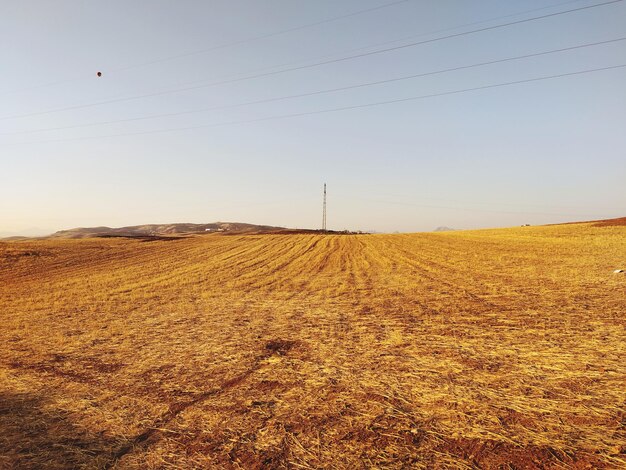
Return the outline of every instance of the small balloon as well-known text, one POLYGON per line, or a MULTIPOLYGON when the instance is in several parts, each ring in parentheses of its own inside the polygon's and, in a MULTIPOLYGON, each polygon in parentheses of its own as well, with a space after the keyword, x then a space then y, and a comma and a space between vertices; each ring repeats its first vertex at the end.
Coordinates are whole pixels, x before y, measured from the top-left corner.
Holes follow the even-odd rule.
POLYGON ((101 77, 102 75, 102 73, 98 71, 97 74, 98 77, 101 77))

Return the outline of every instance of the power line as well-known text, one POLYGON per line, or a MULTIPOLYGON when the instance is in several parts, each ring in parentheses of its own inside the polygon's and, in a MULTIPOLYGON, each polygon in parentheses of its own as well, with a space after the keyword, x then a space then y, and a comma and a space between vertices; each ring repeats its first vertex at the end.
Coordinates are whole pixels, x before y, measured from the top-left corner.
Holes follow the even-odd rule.
MULTIPOLYGON (((452 27, 405 37, 389 41, 381 42, 367 46, 349 50, 345 52, 357 51, 394 43, 417 37, 421 37, 459 29, 515 16, 558 7, 569 4, 582 2, 584 0, 569 0, 567 1, 554 4, 543 7, 520 11, 515 13, 493 17, 478 21, 467 23, 452 27)), ((0 92, 0 95, 4 95, 48 87, 57 85, 85 80, 88 75, 82 75, 80 77, 65 79, 10 91, 0 92)), ((126 70, 143 66, 152 63, 164 62, 168 58, 161 58, 145 63, 134 64, 126 67, 119 67, 115 69, 107 69, 107 72, 113 72, 126 70)), ((329 22, 350 16, 354 16, 361 13, 372 11, 372 9, 367 9, 325 20, 321 22, 329 22)), ((294 65, 294 61, 251 71, 249 73, 294 65)), ((373 9, 381 9, 402 2, 393 2, 377 7, 373 9)), ((213 47, 217 48, 224 48, 235 45, 235 43, 231 43, 213 47)), ((207 80, 195 80, 186 84, 205 82, 207 80)), ((285 31, 274 33, 272 35, 283 34, 285 31)), ((237 44, 244 41, 251 41, 255 39, 237 41, 237 44)), ((186 54, 180 55, 171 57, 178 57, 186 54)), ((330 56, 325 54, 324 58, 330 56)), ((304 61, 299 61, 295 63, 301 63, 304 61)), ((308 26, 304 26, 299 28, 301 29, 308 26)), ((298 29, 298 27, 291 29, 298 29)))
MULTIPOLYGON (((507 18, 558 7, 569 4, 582 2, 584 0, 569 0, 564 2, 559 3, 543 7, 526 10, 510 14, 493 17, 483 20, 467 23, 452 27, 403 37, 395 40, 380 42, 366 46, 345 50, 345 52, 354 52, 368 49, 419 37, 428 36, 434 34, 461 29, 467 27, 507 18)), ((293 65, 300 64, 308 61, 301 61, 294 62, 290 62, 254 70, 247 73, 254 73, 284 67, 289 67, 293 65)), ((190 85, 196 83, 206 83, 208 79, 201 79, 187 82, 183 85, 190 85)), ((334 56, 327 54, 323 56, 318 56, 315 58, 326 58, 334 56)))
MULTIPOLYGON (((482 24, 502 19, 554 8, 565 5, 574 3, 578 3, 585 0, 569 0, 564 2, 527 10, 519 11, 515 13, 488 18, 486 19, 437 30, 422 33, 415 35, 406 36, 402 38, 380 42, 356 48, 352 48, 342 51, 342 53, 348 53, 360 51, 407 40, 441 33, 448 31, 452 31, 479 24, 482 24)), ((311 60, 322 59, 332 57, 337 54, 326 54, 322 56, 317 56, 307 60, 292 61, 246 72, 249 73, 255 73, 285 67, 290 67, 294 65, 305 63, 311 60)), ((184 86, 198 83, 205 83, 210 80, 204 79, 183 83, 184 86)))
POLYGON ((1 117, 0 120, 12 119, 47 114, 108 104, 128 101, 164 95, 178 92, 187 91, 224 84, 233 83, 305 69, 380 54, 444 40, 501 28, 580 11, 621 2, 625 0, 611 0, 602 3, 581 7, 496 25, 415 42, 401 45, 323 61, 311 64, 288 68, 281 70, 246 76, 234 79, 220 81, 207 84, 188 87, 184 87, 122 98, 118 98, 80 105, 77 105, 30 113, 1 117))
POLYGON ((412 0, 398 0, 378 6, 360 10, 353 12, 306 24, 278 31, 257 36, 199 50, 161 58, 112 70, 110 71, 122 71, 135 68, 173 60, 180 58, 211 52, 213 51, 273 37, 313 27, 351 17, 394 6, 411 1, 412 0))
MULTIPOLYGON (((149 61, 111 69, 106 69, 107 73, 123 71, 169 61, 181 58, 202 54, 243 44, 269 38, 313 27, 370 12, 375 11, 394 6, 411 1, 412 0, 397 0, 392 2, 369 8, 363 9, 333 17, 328 18, 314 22, 301 25, 286 29, 260 35, 198 50, 159 58, 149 61)), ((1 94, 6 94, 24 91, 78 81, 84 79, 84 77, 56 81, 49 83, 7 92, 2 92, 1 94)))
POLYGON ((372 107, 418 100, 464 93, 514 85, 541 81, 585 74, 622 68, 626 67, 626 63, 617 65, 546 76, 500 83, 430 94, 376 102, 319 110, 244 120, 174 128, 135 132, 131 133, 123 133, 88 137, 65 139, 57 139, 44 141, 32 142, 33 143, 50 143, 89 140, 105 138, 144 135, 190 130, 231 125, 244 124, 321 114, 372 107))
POLYGON ((584 0, 569 0, 567 1, 538 8, 520 11, 517 12, 485 19, 451 27, 423 33, 415 35, 411 35, 396 39, 377 43, 369 46, 352 49, 352 51, 362 50, 399 42, 420 37, 428 36, 433 34, 437 34, 449 31, 453 31, 467 27, 507 18, 518 16, 529 13, 532 13, 574 3, 579 3, 584 0))
MULTIPOLYGON (((38 85, 31 86, 26 88, 15 89, 13 90, 0 92, 0 96, 16 93, 44 88, 69 83, 75 82, 82 81, 88 78, 87 74, 83 74, 79 77, 63 79, 38 85)), ((90 77, 93 77, 93 74, 89 74, 90 77)))
POLYGON ((228 109, 250 105, 260 104, 291 99, 311 96, 366 87, 423 77, 450 72, 464 70, 483 66, 563 52, 624 41, 626 37, 621 37, 602 41, 596 42, 522 55, 443 69, 387 79, 370 82, 303 93, 270 98, 228 105, 210 107, 197 110, 166 113, 130 118, 67 126, 22 131, 10 133, 0 133, 0 135, 16 135, 48 131, 72 129, 125 122, 129 122, 166 117, 170 117, 210 111, 228 109))

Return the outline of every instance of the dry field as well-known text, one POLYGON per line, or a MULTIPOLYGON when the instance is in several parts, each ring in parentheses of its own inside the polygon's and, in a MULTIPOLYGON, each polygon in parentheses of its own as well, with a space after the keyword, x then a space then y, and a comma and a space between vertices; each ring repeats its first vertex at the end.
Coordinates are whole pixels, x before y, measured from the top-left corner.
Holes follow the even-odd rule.
POLYGON ((209 235, 167 240, 96 239, 0 242, 0 468, 100 468, 104 469, 247 468, 507 468, 626 468, 626 274, 612 274, 616 268, 626 268, 626 226, 581 224, 479 231, 397 235, 209 235))

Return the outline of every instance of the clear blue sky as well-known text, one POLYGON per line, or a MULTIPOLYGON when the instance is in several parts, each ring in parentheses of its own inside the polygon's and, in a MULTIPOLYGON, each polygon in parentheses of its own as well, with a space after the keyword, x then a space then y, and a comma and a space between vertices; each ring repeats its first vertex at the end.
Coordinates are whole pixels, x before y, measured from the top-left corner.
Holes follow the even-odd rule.
POLYGON ((626 41, 344 91, 235 107, 231 105, 347 86, 607 40, 626 37, 626 1, 383 53, 241 81, 233 79, 448 35, 599 3, 603 1, 412 0, 281 34, 271 34, 393 2, 389 0, 284 0, 144 1, 26 0, 0 3, 0 234, 96 225, 117 226, 148 223, 234 221, 300 227, 318 227, 321 222, 321 188, 325 181, 329 189, 328 228, 412 231, 431 230, 440 225, 463 228, 534 224, 626 216, 626 68, 371 107, 246 123, 241 121, 372 103, 611 66, 626 64, 626 41), (228 83, 98 105, 94 103, 220 82, 228 83), (205 111, 131 121, 127 119, 198 110, 205 111), (113 123, 78 127, 106 120, 113 123))

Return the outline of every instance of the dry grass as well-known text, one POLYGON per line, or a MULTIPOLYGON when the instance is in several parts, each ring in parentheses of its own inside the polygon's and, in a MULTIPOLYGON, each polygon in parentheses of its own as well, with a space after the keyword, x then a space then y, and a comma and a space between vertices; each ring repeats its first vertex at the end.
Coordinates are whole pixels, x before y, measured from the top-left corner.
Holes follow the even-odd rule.
POLYGON ((351 468, 626 468, 626 384, 625 338, 626 276, 611 271, 626 267, 626 227, 585 224, 437 234, 355 236, 291 235, 205 236, 150 242, 122 239, 56 240, 0 243, 0 468, 351 468))

